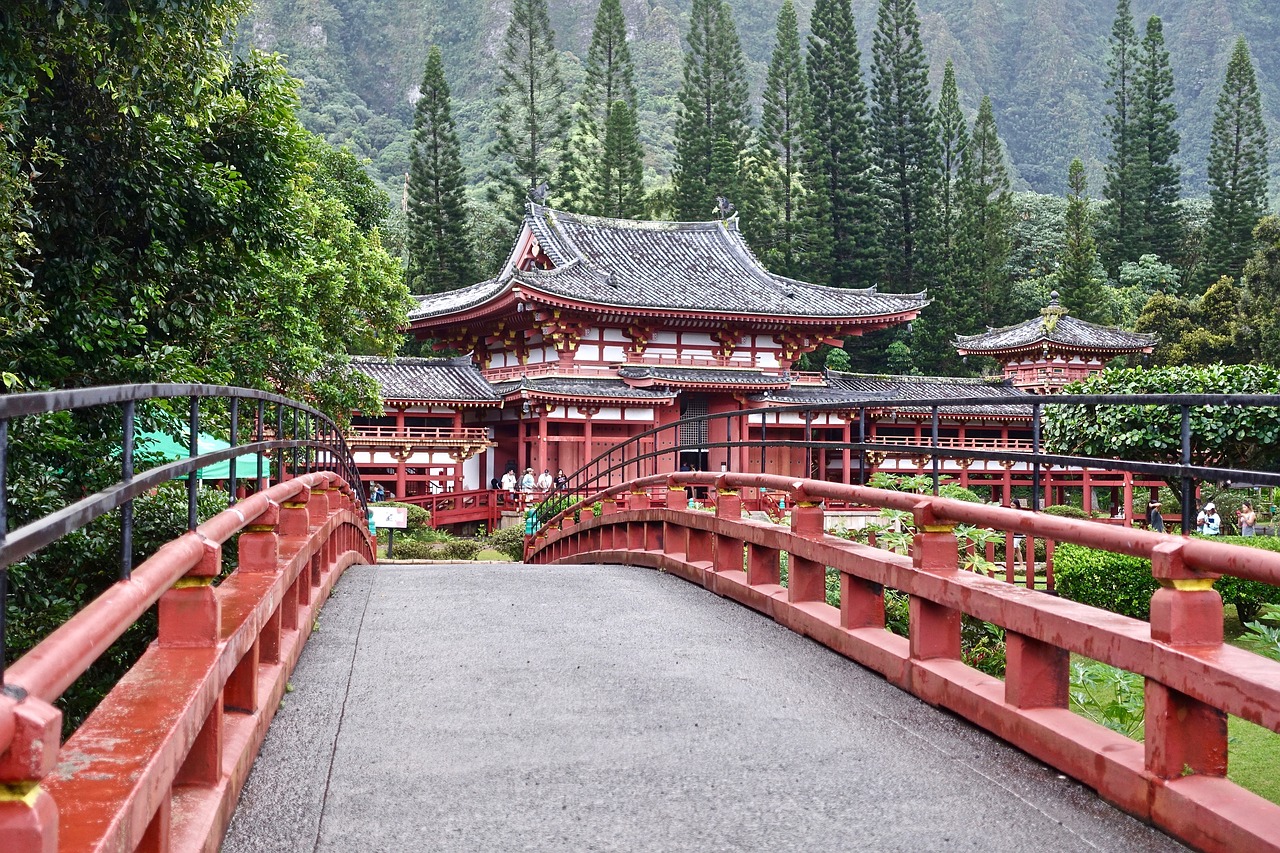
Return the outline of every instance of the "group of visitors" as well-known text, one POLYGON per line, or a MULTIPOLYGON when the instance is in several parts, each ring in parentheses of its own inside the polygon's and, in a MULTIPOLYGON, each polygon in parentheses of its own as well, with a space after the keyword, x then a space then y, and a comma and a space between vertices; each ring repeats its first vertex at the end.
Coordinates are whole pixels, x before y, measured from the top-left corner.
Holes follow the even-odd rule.
POLYGON ((553 478, 548 468, 535 477, 533 467, 527 467, 523 475, 518 475, 514 463, 508 466, 501 479, 492 484, 504 490, 513 502, 519 494, 531 495, 535 493, 549 493, 553 488, 564 489, 568 484, 568 478, 563 469, 559 469, 553 478))
MULTIPOLYGON (((1222 520, 1214 502, 1208 502, 1197 515, 1196 522, 1196 531, 1202 535, 1211 536, 1222 535, 1222 520)), ((1257 515, 1250 502, 1245 501, 1236 512, 1236 518, 1241 536, 1251 537, 1256 535, 1257 525, 1257 515)))
POLYGON ((387 492, 379 483, 375 482, 369 485, 368 496, 369 501, 374 503, 386 501, 393 501, 395 497, 394 493, 387 492))

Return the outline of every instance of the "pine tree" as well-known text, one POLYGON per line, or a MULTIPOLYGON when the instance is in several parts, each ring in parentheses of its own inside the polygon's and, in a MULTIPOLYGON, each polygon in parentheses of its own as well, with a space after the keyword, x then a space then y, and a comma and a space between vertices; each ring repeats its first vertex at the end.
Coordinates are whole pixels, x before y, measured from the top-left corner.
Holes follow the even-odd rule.
MULTIPOLYGON (((626 21, 619 0, 602 0, 597 13, 585 67, 585 74, 579 99, 573 108, 573 124, 560 165, 554 189, 557 206, 570 211, 604 214, 605 203, 601 199, 610 191, 596 183, 602 171, 609 167, 603 162, 605 147, 605 129, 613 104, 621 99, 635 112, 634 66, 626 36, 626 21)), ((635 144, 640 145, 637 124, 635 144)), ((615 151, 621 144, 615 139, 615 151)))
POLYGON ((1000 322, 1019 320, 1007 316, 1010 277, 1008 265, 1012 247, 1011 235, 1014 215, 1010 180, 990 98, 983 96, 974 124, 971 137, 962 157, 958 187, 958 225, 962 273, 961 280, 970 293, 961 299, 958 331, 967 334, 980 329, 985 317, 1000 322))
POLYGON ((1062 303, 1078 318, 1095 322, 1107 322, 1102 270, 1099 264, 1095 242, 1092 233, 1092 223, 1087 194, 1087 180, 1082 162, 1076 157, 1070 165, 1068 180, 1069 189, 1065 222, 1064 248, 1059 260, 1057 276, 1062 303))
POLYGON ((554 174, 569 125, 569 115, 565 107, 565 91, 545 0, 513 0, 512 15, 505 37, 500 59, 501 84, 498 89, 497 138, 491 152, 495 161, 492 177, 496 185, 490 189, 490 199, 504 205, 504 213, 515 223, 523 216, 525 196, 554 174))
POLYGON ((777 221, 766 247, 753 244, 758 252, 766 249, 777 259, 771 267, 776 272, 793 277, 801 274, 802 255, 800 199, 805 181, 802 167, 805 137, 809 130, 808 84, 801 50, 797 18, 792 0, 784 0, 777 21, 776 44, 771 58, 765 85, 761 122, 761 159, 773 159, 777 180, 770 184, 777 221))
POLYGON ((864 287, 878 283, 882 262, 879 240, 879 202, 872 174, 866 88, 863 78, 856 30, 849 0, 816 0, 812 16, 807 59, 811 107, 811 134, 807 144, 807 171, 813 192, 807 194, 805 215, 810 257, 828 257, 827 264, 810 262, 814 278, 826 265, 829 284, 864 287))
POLYGON ((440 49, 432 46, 425 65, 420 96, 416 104, 408 183, 406 283, 412 293, 428 293, 449 290, 470 284, 475 280, 474 263, 467 232, 467 209, 459 143, 451 113, 450 93, 444 74, 440 49))
POLYGON ((1139 258, 1143 223, 1140 198, 1143 181, 1140 144, 1135 126, 1135 81, 1138 47, 1129 0, 1119 0, 1111 35, 1111 51, 1108 60, 1109 75, 1106 84, 1111 93, 1107 103, 1113 109, 1107 118, 1111 149, 1105 171, 1103 196, 1108 202, 1105 226, 1105 246, 1108 268, 1114 270, 1124 261, 1139 258))
POLYGON ((953 63, 949 58, 945 65, 937 115, 938 134, 941 151, 941 181, 939 197, 939 241, 944 258, 950 261, 954 252, 957 223, 959 209, 957 195, 961 164, 970 141, 965 120, 960 108, 953 63))
POLYGON ((598 191, 594 212, 600 215, 618 218, 635 218, 642 214, 644 206, 643 171, 643 151, 639 141, 635 112, 625 100, 619 98, 610 110, 605 126, 598 176, 595 183, 598 191))
POLYGON ((1012 248, 1010 235, 1014 217, 1009 179, 990 98, 983 96, 971 135, 963 125, 951 134, 965 140, 954 185, 954 239, 947 270, 930 291, 933 302, 918 324, 913 345, 917 366, 927 372, 954 373, 956 368, 953 342, 955 334, 974 334, 988 324, 1002 324, 1006 316, 1010 281, 1008 263, 1012 248))
POLYGON ((712 213, 716 195, 732 196, 737 185, 715 186, 710 178, 716 144, 730 145, 740 161, 750 139, 748 89, 745 77, 745 61, 729 7, 724 0, 693 0, 684 66, 684 77, 679 97, 681 104, 675 130, 675 164, 673 178, 677 218, 689 221, 703 221, 712 213))
POLYGON ((1206 278, 1215 279, 1222 274, 1238 278, 1244 264, 1256 247, 1252 232, 1265 210, 1268 173, 1267 150, 1268 141, 1254 69, 1245 40, 1241 37, 1236 44, 1227 67, 1224 84, 1215 111, 1208 164, 1211 208, 1206 230, 1206 278))
POLYGON ((1167 262, 1172 261, 1182 240, 1182 226, 1177 207, 1181 179, 1179 167, 1174 161, 1180 146, 1179 134, 1173 126, 1178 114, 1172 102, 1174 83, 1168 52, 1164 46, 1163 28, 1160 18, 1153 16, 1147 20, 1145 35, 1138 52, 1134 75, 1133 128, 1137 155, 1141 168, 1138 202, 1141 215, 1141 239, 1138 256, 1154 253, 1167 262))
POLYGON ((926 289, 932 280, 930 266, 936 262, 937 218, 935 209, 941 159, 929 94, 928 75, 915 0, 881 0, 873 44, 871 123, 876 159, 882 169, 881 180, 886 208, 882 242, 885 260, 884 281, 890 291, 915 292, 926 289))

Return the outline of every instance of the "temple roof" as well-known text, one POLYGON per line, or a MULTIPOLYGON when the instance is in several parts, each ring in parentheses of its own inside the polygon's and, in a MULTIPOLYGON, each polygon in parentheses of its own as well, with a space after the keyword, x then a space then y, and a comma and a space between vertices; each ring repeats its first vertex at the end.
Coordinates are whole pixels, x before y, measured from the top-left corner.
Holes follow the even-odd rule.
POLYGON ((781 405, 804 404, 847 404, 855 406, 868 402, 891 401, 879 408, 916 413, 929 413, 930 408, 910 405, 913 400, 992 398, 1010 398, 1011 404, 986 404, 978 406, 941 407, 938 411, 955 416, 1028 418, 1031 414, 1030 403, 1034 396, 1006 382, 954 377, 904 376, 827 372, 827 387, 802 386, 753 396, 751 400, 781 405))
POLYGON ((735 220, 683 223, 612 219, 571 214, 530 203, 523 222, 554 267, 549 270, 518 270, 514 250, 499 277, 458 290, 420 297, 418 306, 410 312, 410 320, 437 318, 482 306, 517 287, 542 295, 546 299, 658 312, 706 312, 779 318, 838 320, 883 319, 908 320, 929 303, 925 294, 879 294, 875 287, 856 289, 825 287, 778 276, 767 271, 746 245, 735 220))
POLYGON ((673 392, 634 387, 619 379, 605 378, 588 378, 568 376, 544 376, 540 377, 525 377, 493 383, 492 387, 497 395, 504 397, 519 391, 526 391, 538 395, 578 398, 591 398, 602 399, 623 398, 634 401, 669 401, 675 396, 673 392))
POLYGON ((960 355, 977 354, 1010 353, 1022 350, 1041 349, 1048 345, 1088 352, 1119 353, 1150 351, 1157 342, 1157 335, 1128 332, 1118 328, 1098 325, 1071 317, 1065 308, 1060 307, 1055 290, 1049 306, 1041 311, 1041 316, 1017 325, 987 331, 981 334, 966 336, 957 335, 954 344, 960 355))
POLYGON ((618 376, 639 388, 652 385, 697 386, 727 386, 753 388, 786 388, 791 384, 788 378, 774 374, 766 374, 759 369, 718 367, 714 368, 635 365, 626 365, 618 369, 618 376))
POLYGON ((387 400, 405 400, 484 405, 501 405, 501 399, 473 363, 470 356, 451 358, 423 358, 403 357, 392 360, 378 357, 352 356, 351 363, 353 368, 371 377, 378 383, 382 397, 387 400))

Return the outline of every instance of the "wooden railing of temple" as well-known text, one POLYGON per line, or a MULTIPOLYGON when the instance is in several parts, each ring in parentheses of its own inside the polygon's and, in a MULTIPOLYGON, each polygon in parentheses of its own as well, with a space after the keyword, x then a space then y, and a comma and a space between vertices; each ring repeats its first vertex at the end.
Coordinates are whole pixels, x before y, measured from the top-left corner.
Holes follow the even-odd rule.
POLYGON ((492 444, 486 427, 426 427, 408 426, 401 428, 393 426, 356 425, 349 430, 347 444, 353 448, 418 446, 429 447, 478 447, 492 444))
POLYGON ((1212 583, 1222 574, 1280 586, 1280 553, 910 493, 759 474, 685 473, 643 478, 590 495, 585 502, 601 502, 603 514, 571 523, 573 507, 558 513, 527 543, 526 560, 533 563, 616 563, 657 568, 729 597, 883 675, 887 680, 932 704, 949 709, 1082 782, 1116 805, 1200 849, 1216 851, 1280 851, 1280 808, 1226 778, 1228 713, 1280 733, 1280 663, 1223 643, 1223 604, 1212 583), (1072 543, 1150 559, 1160 587, 1153 597, 1149 623, 1035 592, 961 568, 955 528, 959 523, 1001 529, 1026 537, 1072 543), (1069 663, 1075 653, 1144 677, 1146 713, 1142 742, 1133 741, 1069 710, 1069 663), (823 504, 830 499, 911 513, 916 531, 907 554, 897 554, 827 534, 823 504), (963 614, 1004 628, 1007 647, 1007 676, 995 679, 961 660, 960 630, 963 614), (784 492, 791 507, 789 527, 742 518, 739 494, 745 487, 784 492), (905 638, 885 630, 885 588, 899 590, 909 596, 909 628, 905 638), (694 485, 716 490, 715 514, 688 508, 686 490, 694 485), (646 507, 646 497, 654 486, 666 490, 666 507, 646 507), (839 603, 828 604, 828 571, 839 574, 839 603))

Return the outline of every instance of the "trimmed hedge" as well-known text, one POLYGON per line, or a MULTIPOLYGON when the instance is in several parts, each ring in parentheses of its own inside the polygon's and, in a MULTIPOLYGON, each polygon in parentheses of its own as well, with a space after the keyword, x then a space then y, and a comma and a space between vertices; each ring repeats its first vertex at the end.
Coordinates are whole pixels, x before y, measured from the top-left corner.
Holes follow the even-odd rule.
MULTIPOLYGON (((1151 575, 1150 560, 1102 551, 1060 542, 1055 549, 1054 569, 1056 592, 1065 598, 1143 620, 1149 620, 1150 599, 1159 585, 1151 575)), ((1222 577, 1215 585, 1225 604, 1234 604, 1241 622, 1255 620, 1263 604, 1280 602, 1280 587, 1232 577, 1222 577)), ((1215 537, 1218 541, 1280 552, 1280 537, 1215 537)))
POLYGON ((1051 505, 1046 507, 1042 510, 1044 514, 1062 517, 1088 519, 1090 516, 1081 508, 1069 505, 1051 505))
POLYGON ((507 556, 512 560, 523 561, 524 530, 523 526, 514 526, 495 531, 484 540, 487 546, 507 556))
POLYGON ((467 561, 474 560, 480 549, 479 543, 471 539, 458 539, 436 546, 437 558, 446 560, 467 561))
POLYGON ((393 553, 393 559, 415 560, 426 559, 438 559, 438 549, 434 544, 406 538, 397 540, 394 544, 393 553))

